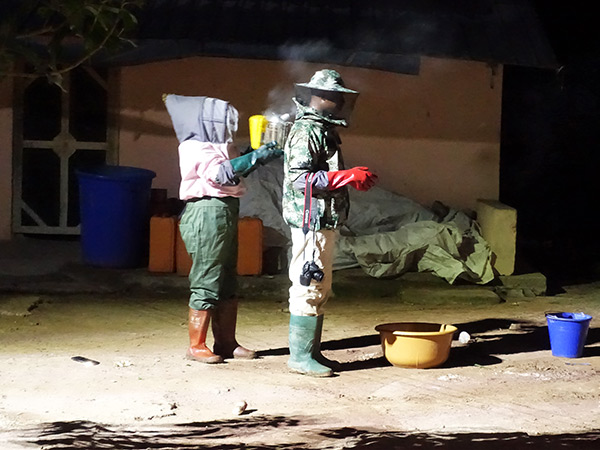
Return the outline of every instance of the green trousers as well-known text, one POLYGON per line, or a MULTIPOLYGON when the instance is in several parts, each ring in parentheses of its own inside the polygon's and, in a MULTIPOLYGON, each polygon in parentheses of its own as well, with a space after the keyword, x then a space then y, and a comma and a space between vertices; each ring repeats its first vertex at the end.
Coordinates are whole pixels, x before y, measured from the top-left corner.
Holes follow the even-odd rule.
POLYGON ((191 293, 189 303, 190 308, 197 310, 213 309, 218 302, 227 300, 233 296, 237 287, 237 241, 239 206, 239 199, 231 197, 209 198, 187 203, 179 224, 182 239, 192 259, 192 265, 189 276, 190 288, 191 293))

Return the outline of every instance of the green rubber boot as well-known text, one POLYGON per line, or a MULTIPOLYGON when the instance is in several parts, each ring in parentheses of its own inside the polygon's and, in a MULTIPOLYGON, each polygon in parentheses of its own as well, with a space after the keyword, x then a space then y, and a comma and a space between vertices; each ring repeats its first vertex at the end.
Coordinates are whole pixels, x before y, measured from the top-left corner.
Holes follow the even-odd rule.
POLYGON ((337 361, 328 359, 322 354, 320 350, 324 315, 318 315, 317 320, 316 340, 315 347, 313 353, 313 358, 318 362, 323 365, 328 367, 335 372, 339 372, 341 369, 341 364, 337 361))
POLYGON ((319 320, 317 316, 302 316, 290 315, 289 334, 289 343, 290 357, 288 361, 288 367, 293 372, 315 377, 329 377, 333 375, 333 371, 328 367, 316 361, 313 356, 315 349, 320 344, 317 340, 317 329, 319 320))

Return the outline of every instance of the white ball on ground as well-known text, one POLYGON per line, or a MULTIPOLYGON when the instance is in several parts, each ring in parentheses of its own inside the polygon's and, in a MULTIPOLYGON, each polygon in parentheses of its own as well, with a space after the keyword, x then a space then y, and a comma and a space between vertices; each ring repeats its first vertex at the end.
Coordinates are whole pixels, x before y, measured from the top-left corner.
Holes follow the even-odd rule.
POLYGON ((244 413, 244 412, 247 408, 247 402, 245 401, 241 401, 236 403, 233 409, 233 413, 237 415, 240 415, 244 413))

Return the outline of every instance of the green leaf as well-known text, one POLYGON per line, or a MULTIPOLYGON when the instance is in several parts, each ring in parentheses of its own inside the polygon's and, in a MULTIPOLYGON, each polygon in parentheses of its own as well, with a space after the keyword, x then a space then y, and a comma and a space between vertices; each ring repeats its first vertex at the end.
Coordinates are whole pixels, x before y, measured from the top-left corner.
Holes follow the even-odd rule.
POLYGON ((85 61, 102 47, 110 51, 117 50, 126 45, 136 45, 124 37, 138 25, 136 15, 145 0, 20 0, 14 13, 0 17, 0 77, 7 74, 17 60, 34 67, 37 72, 60 83, 60 78, 55 75, 61 67, 70 67, 74 61, 64 61, 64 44, 74 39, 81 39, 83 53, 76 63, 85 61), (48 45, 33 45, 34 40, 43 36, 48 45))

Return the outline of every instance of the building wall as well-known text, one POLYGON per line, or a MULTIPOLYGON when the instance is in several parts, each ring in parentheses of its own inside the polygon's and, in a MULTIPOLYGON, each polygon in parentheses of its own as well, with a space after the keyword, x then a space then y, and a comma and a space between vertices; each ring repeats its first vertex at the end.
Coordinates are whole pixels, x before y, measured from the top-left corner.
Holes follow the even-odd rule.
POLYGON ((340 131, 347 165, 367 165, 380 175, 380 187, 411 198, 427 206, 437 199, 453 207, 474 209, 477 198, 497 199, 499 192, 499 150, 502 88, 502 70, 483 63, 423 58, 419 75, 406 75, 366 69, 286 62, 199 57, 121 68, 121 102, 119 147, 120 164, 149 168, 158 174, 152 186, 168 189, 168 196, 177 196, 179 179, 177 160, 177 141, 161 97, 163 93, 212 96, 230 101, 240 112, 240 128, 237 138, 241 146, 248 143, 248 117, 269 110, 284 112, 290 108, 294 82, 307 82, 315 70, 330 66, 340 72, 347 86, 360 91, 350 126, 340 131))
MULTIPOLYGON (((315 70, 330 67, 339 70, 348 86, 360 91, 350 127, 340 131, 347 165, 366 165, 378 173, 381 187, 429 206, 436 199, 453 207, 474 209, 477 198, 497 199, 499 190, 499 154, 502 72, 501 67, 493 69, 484 63, 422 58, 420 75, 407 75, 357 68, 326 66, 308 63, 197 57, 121 68, 120 106, 116 114, 119 131, 119 164, 153 169, 157 174, 152 187, 167 188, 169 197, 177 196, 179 180, 176 138, 161 98, 163 93, 212 96, 228 100, 240 111, 241 119, 238 141, 242 147, 248 144, 248 116, 272 110, 282 113, 290 109, 294 82, 308 81, 315 70)), ((12 83, 0 81, 0 239, 10 238, 12 190, 12 83)))
POLYGON ((0 240, 10 239, 11 235, 12 199, 12 82, 8 79, 0 82, 0 240))

